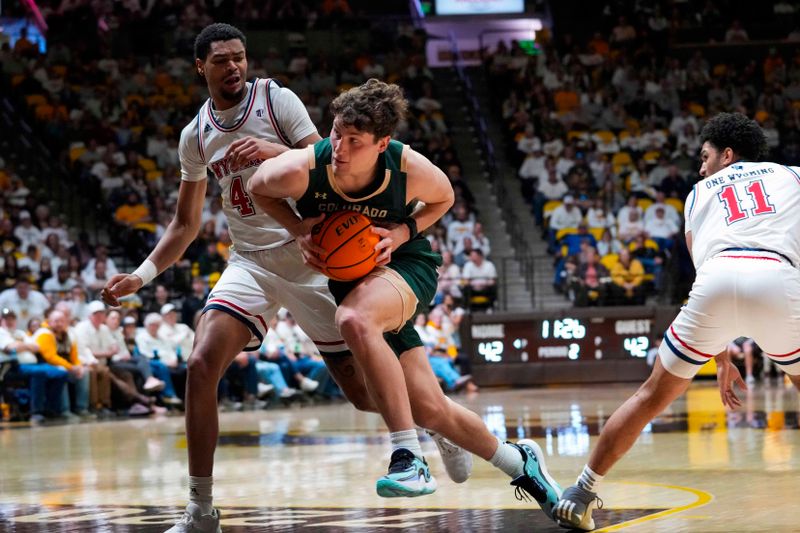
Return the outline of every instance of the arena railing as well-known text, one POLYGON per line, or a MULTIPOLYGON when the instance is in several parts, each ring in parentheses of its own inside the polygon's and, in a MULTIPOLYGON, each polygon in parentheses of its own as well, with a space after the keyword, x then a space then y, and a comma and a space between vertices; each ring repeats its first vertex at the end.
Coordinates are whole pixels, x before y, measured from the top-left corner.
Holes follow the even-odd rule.
MULTIPOLYGON (((483 156, 485 168, 493 191, 495 195, 509 234, 514 252, 513 259, 518 262, 521 276, 531 297, 531 308, 535 308, 534 258, 527 241, 525 228, 514 211, 505 186, 505 169, 496 156, 494 145, 488 131, 488 126, 471 78, 461 63, 457 41, 452 31, 449 36, 452 51, 453 67, 463 88, 470 115, 483 156)), ((499 286, 500 303, 502 310, 508 309, 508 283, 511 267, 510 258, 496 258, 495 265, 500 268, 499 277, 499 286)))

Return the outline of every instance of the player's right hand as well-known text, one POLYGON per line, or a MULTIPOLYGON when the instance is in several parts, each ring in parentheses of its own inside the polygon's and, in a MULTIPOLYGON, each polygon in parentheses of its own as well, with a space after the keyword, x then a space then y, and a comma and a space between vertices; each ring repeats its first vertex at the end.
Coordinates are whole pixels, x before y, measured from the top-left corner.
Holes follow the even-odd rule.
POLYGON ((741 401, 735 392, 734 385, 738 386, 742 391, 747 391, 747 386, 736 366, 731 362, 730 355, 727 350, 715 356, 717 367, 717 377, 721 400, 724 406, 732 410, 734 410, 742 405, 741 401))
POLYGON ((323 221, 325 214, 323 213, 317 217, 304 219, 298 223, 295 227, 291 228, 290 232, 295 238, 301 250, 306 265, 319 272, 324 273, 325 264, 323 260, 326 255, 326 251, 312 241, 312 228, 323 221))
POLYGON ((135 293, 141 288, 143 284, 142 280, 139 276, 131 274, 122 273, 113 276, 107 283, 101 292, 101 298, 104 303, 112 307, 119 307, 119 298, 135 293))

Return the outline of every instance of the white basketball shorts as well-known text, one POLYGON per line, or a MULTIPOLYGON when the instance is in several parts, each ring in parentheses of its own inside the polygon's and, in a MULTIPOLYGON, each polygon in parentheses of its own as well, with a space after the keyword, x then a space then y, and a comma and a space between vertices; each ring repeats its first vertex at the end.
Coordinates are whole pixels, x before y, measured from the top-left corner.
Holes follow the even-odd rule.
POLYGON ((690 293, 689 299, 665 334, 659 352, 660 361, 671 374, 690 380, 708 360, 724 350, 729 342, 740 336, 751 337, 761 347, 765 354, 790 375, 800 375, 800 271, 781 256, 771 252, 747 250, 722 252, 701 265, 690 293))
POLYGON ((269 323, 281 307, 286 308, 306 334, 313 340, 322 355, 345 353, 348 349, 335 325, 336 304, 328 289, 326 277, 312 270, 304 264, 301 251, 295 242, 291 242, 279 247, 260 251, 232 252, 227 266, 209 296, 203 312, 213 309, 229 314, 244 324, 252 332, 252 338, 245 351, 258 350, 267 332, 269 323))

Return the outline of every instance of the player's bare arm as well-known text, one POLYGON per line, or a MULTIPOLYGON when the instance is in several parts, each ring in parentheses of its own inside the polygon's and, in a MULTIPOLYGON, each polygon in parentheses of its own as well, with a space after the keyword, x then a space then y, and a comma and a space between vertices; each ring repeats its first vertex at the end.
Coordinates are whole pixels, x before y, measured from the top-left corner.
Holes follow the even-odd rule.
MULTIPOLYGON (((195 182, 182 181, 179 190, 176 213, 166 230, 164 235, 159 241, 147 259, 155 265, 158 274, 163 271, 181 258, 189 245, 196 237, 201 226, 202 214, 207 185, 206 179, 195 182)), ((111 278, 102 291, 101 296, 105 303, 115 307, 119 305, 119 298, 137 292, 143 285, 143 279, 134 274, 120 273, 111 278)))
MULTIPOLYGON (((421 232, 431 226, 445 214, 454 203, 454 193, 451 185, 446 175, 427 158, 411 149, 407 149, 407 178, 406 203, 416 200, 422 203, 423 207, 414 213, 412 217, 416 223, 417 231, 421 232)), ((410 228, 404 224, 400 224, 390 229, 376 227, 372 230, 383 239, 375 246, 379 253, 376 261, 378 265, 385 265, 390 261, 392 252, 410 239, 410 228)))
MULTIPOLYGON (((280 143, 276 143, 250 136, 235 140, 230 146, 225 153, 225 157, 232 157, 235 164, 242 164, 247 161, 255 159, 260 159, 267 160, 275 157, 292 149, 280 143)), ((299 141, 295 147, 302 148, 321 140, 319 134, 315 132, 299 141)))
POLYGON ((247 188, 252 199, 258 206, 290 232, 295 238, 300 246, 307 264, 316 270, 322 271, 323 265, 316 256, 323 254, 323 250, 311 242, 311 229, 324 218, 324 214, 312 219, 303 220, 289 207, 285 200, 287 198, 298 199, 307 191, 309 178, 308 152, 305 148, 288 151, 275 158, 265 161, 248 181, 247 188))

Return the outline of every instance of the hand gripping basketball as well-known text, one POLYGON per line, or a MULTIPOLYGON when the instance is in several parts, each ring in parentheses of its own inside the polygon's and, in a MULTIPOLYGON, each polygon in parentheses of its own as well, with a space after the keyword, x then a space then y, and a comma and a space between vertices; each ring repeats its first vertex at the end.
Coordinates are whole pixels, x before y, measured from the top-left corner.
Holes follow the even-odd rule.
POLYGON ((369 218, 357 212, 348 210, 334 213, 312 229, 312 241, 326 251, 325 255, 320 258, 324 263, 323 273, 332 279, 343 281, 359 280, 375 268, 377 255, 375 247, 380 240, 379 236, 372 231, 373 226, 369 218))

